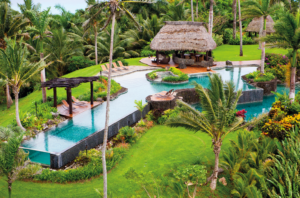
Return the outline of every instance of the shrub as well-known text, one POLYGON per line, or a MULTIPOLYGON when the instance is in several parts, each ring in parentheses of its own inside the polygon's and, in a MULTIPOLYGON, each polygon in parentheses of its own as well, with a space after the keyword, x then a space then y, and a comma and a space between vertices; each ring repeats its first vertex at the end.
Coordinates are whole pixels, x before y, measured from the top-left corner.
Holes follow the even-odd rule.
MULTIPOLYGON (((246 35, 243 35, 243 45, 249 45, 257 43, 257 42, 252 39, 251 37, 247 37, 246 35)), ((228 43, 231 45, 239 45, 240 43, 240 36, 238 35, 237 34, 236 39, 231 38, 228 43)))
POLYGON ((140 54, 142 58, 143 57, 148 57, 150 55, 151 56, 155 56, 156 54, 156 52, 152 50, 143 49, 140 54))
POLYGON ((95 61, 92 61, 85 57, 81 56, 74 56, 70 59, 70 63, 68 64, 67 71, 68 73, 81 69, 91 66, 95 65, 95 61))
POLYGON ((149 73, 148 75, 151 79, 155 79, 157 76, 157 74, 155 73, 149 73))
POLYGON ((133 143, 137 140, 137 136, 134 129, 128 126, 125 126, 120 129, 118 134, 114 140, 132 144, 133 143))
POLYGON ((174 76, 167 76, 163 78, 163 81, 168 82, 174 82, 187 81, 189 78, 187 74, 180 74, 178 77, 174 76))
POLYGON ((260 71, 254 71, 254 72, 247 74, 246 73, 246 78, 250 79, 254 79, 256 76, 260 74, 260 71))
POLYGON ((285 82, 286 78, 287 65, 279 65, 279 64, 275 66, 270 68, 268 68, 264 71, 271 73, 275 76, 278 78, 276 79, 282 80, 280 81, 285 82))
POLYGON ((223 45, 223 35, 213 34, 212 36, 218 47, 219 46, 223 45))
POLYGON ((177 117, 180 112, 180 109, 179 108, 175 108, 173 109, 169 109, 164 111, 162 115, 157 119, 157 123, 159 124, 163 124, 170 118, 177 117))
POLYGON ((233 36, 233 29, 228 28, 224 30, 223 37, 223 42, 224 44, 228 44, 231 38, 232 40, 233 36))
POLYGON ((114 63, 115 61, 118 65, 118 63, 116 62, 121 61, 124 66, 128 66, 129 64, 126 60, 126 59, 121 58, 123 57, 117 57, 119 58, 114 59, 114 63))
POLYGON ((251 79, 253 79, 255 83, 256 82, 265 82, 270 81, 274 79, 275 79, 275 77, 273 73, 269 72, 265 72, 264 74, 260 73, 260 71, 255 71, 246 75, 246 78, 251 79))
POLYGON ((274 67, 278 65, 287 65, 289 61, 289 60, 288 56, 282 55, 282 54, 266 53, 265 58, 265 68, 270 68, 274 67))

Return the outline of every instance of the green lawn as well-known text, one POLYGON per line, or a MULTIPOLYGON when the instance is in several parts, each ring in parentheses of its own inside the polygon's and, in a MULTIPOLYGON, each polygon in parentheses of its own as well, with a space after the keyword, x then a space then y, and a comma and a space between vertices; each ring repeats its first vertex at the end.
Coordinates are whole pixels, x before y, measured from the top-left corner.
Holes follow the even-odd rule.
MULTIPOLYGON (((113 192, 114 197, 130 197, 140 195, 145 198, 147 195, 134 184, 129 182, 124 178, 124 174, 132 167, 138 172, 143 172, 151 171, 156 175, 161 176, 168 172, 169 168, 178 165, 192 164, 199 160, 206 165, 212 166, 214 162, 214 155, 211 143, 211 139, 208 135, 201 133, 196 133, 180 128, 171 128, 164 126, 155 126, 144 134, 138 142, 132 146, 124 158, 108 175, 108 183, 109 191, 113 192)), ((17 181, 13 183, 12 197, 28 198, 35 197, 43 197, 47 198, 58 197, 98 197, 94 190, 96 188, 102 188, 102 181, 101 177, 89 181, 65 184, 39 183, 17 181)), ((225 187, 218 183, 216 195, 212 196, 210 192, 209 185, 202 187, 198 197, 230 197, 230 187, 225 187)), ((222 146, 221 155, 229 146, 229 139, 236 140, 236 133, 232 133, 227 136, 222 146)), ((3 177, 0 181, 0 197, 7 197, 7 186, 3 177)), ((173 197, 171 191, 162 197, 173 197)))
MULTIPOLYGON (((240 46, 238 45, 223 45, 219 47, 218 47, 214 50, 213 51, 214 60, 217 61, 227 61, 225 60, 236 61, 255 60, 260 60, 261 56, 261 50, 258 49, 259 45, 244 45, 243 48, 243 56, 239 56, 240 52, 240 46)), ((288 50, 276 48, 266 48, 266 53, 268 53, 287 54, 288 50)))

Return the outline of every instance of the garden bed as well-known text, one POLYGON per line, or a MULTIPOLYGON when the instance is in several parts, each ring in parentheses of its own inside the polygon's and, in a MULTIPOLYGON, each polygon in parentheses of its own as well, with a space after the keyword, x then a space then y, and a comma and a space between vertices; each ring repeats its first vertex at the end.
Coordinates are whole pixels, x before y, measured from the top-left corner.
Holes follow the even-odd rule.
POLYGON ((167 70, 163 69, 159 69, 146 74, 147 81, 156 82, 168 84, 184 84, 189 82, 189 76, 178 69, 174 67, 171 67, 167 70))
POLYGON ((276 92, 277 90, 277 80, 276 76, 275 79, 269 81, 263 82, 256 82, 252 79, 245 77, 248 75, 244 75, 243 77, 242 75, 242 79, 246 81, 247 83, 256 87, 262 88, 264 91, 264 96, 269 95, 273 95, 272 91, 273 92, 276 92))

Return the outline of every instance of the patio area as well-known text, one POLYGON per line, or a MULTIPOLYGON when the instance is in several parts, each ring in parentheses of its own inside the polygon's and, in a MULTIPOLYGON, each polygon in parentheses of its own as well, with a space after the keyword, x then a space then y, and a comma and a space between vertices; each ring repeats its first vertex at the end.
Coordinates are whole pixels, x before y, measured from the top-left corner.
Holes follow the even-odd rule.
POLYGON ((81 106, 77 106, 73 103, 72 103, 73 105, 71 106, 75 107, 75 108, 72 113, 72 114, 69 113, 69 109, 65 108, 63 104, 61 104, 57 106, 57 110, 60 115, 65 117, 68 118, 73 118, 73 117, 82 113, 85 111, 92 109, 102 104, 102 102, 94 101, 92 106, 90 103, 85 104, 87 105, 81 106))

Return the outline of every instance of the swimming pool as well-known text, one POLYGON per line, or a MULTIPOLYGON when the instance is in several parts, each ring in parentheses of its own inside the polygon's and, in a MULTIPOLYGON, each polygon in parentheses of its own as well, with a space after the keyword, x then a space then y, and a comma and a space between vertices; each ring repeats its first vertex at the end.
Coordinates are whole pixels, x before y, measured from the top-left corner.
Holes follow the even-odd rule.
MULTIPOLYGON (((94 133, 104 128, 105 120, 105 111, 106 105, 104 104, 91 110, 88 110, 76 116, 72 119, 64 122, 44 133, 40 133, 34 138, 27 140, 22 143, 22 146, 25 150, 30 152, 29 156, 32 161, 50 165, 50 153, 59 153, 71 147, 81 140, 94 133)), ((208 87, 208 75, 203 75, 190 78, 189 83, 173 85, 148 82, 144 75, 150 71, 142 71, 119 77, 113 78, 124 87, 128 88, 128 93, 120 96, 115 100, 111 102, 110 113, 110 123, 112 123, 127 115, 135 110, 134 100, 143 100, 144 102, 147 96, 152 94, 173 89, 193 88, 194 87, 190 82, 195 81, 205 87, 208 87)), ((242 81, 241 76, 256 70, 256 67, 243 67, 239 68, 216 70, 222 76, 223 80, 231 80, 236 84, 236 88, 245 90, 256 89, 256 88, 242 81)), ((250 110, 253 110, 252 114, 256 115, 262 112, 262 108, 266 110, 271 106, 274 96, 270 96, 269 100, 264 101, 262 106, 253 107, 252 104, 248 104, 250 110)), ((247 109, 248 107, 243 107, 243 109, 247 109)))

